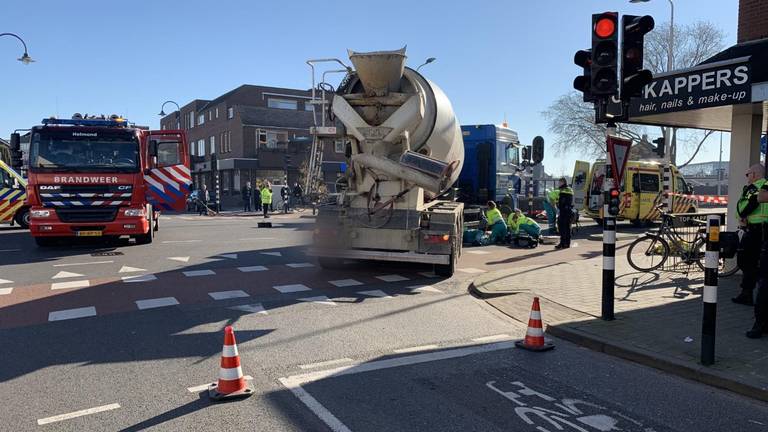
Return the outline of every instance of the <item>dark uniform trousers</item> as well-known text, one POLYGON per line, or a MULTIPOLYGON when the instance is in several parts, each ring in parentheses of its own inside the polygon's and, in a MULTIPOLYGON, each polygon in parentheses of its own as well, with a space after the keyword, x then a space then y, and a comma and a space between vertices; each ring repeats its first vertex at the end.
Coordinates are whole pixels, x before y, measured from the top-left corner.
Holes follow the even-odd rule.
POLYGON ((743 276, 741 286, 743 291, 749 293, 753 292, 758 279, 758 269, 763 241, 763 228, 762 224, 751 224, 746 227, 745 232, 741 240, 737 258, 738 267, 742 270, 743 276))
POLYGON ((757 323, 763 325, 764 327, 768 327, 768 241, 763 241, 759 261, 759 279, 757 285, 758 290, 754 308, 755 308, 755 318, 757 323))
POLYGON ((566 208, 561 208, 560 213, 558 217, 558 221, 557 225, 560 236, 560 244, 564 246, 569 247, 571 242, 571 224, 572 210, 571 206, 566 208))

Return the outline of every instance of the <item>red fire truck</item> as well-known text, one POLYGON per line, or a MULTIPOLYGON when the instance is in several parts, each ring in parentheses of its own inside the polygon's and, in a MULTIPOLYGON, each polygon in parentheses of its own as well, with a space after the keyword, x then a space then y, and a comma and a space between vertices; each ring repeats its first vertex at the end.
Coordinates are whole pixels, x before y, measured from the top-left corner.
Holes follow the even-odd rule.
POLYGON ((138 127, 117 116, 96 118, 76 115, 71 119, 43 119, 42 124, 31 129, 27 195, 27 202, 30 207, 30 231, 39 246, 50 246, 58 241, 81 237, 95 237, 116 238, 129 235, 141 244, 151 243, 158 228, 160 211, 183 211, 191 182, 188 150, 185 133, 181 130, 151 131, 143 127, 138 127))

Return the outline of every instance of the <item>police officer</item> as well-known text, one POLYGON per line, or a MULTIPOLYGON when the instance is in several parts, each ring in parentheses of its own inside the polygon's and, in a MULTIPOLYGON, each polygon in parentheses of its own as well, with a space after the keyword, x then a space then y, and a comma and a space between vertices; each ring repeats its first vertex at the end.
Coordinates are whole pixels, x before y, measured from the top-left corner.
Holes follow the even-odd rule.
POLYGON ((758 195, 760 188, 767 182, 762 176, 763 167, 759 164, 755 164, 746 171, 747 183, 744 187, 740 198, 737 204, 737 213, 740 219, 740 224, 745 232, 741 240, 737 260, 739 267, 742 271, 741 293, 736 297, 732 298, 733 302, 746 305, 753 305, 753 291, 757 281, 759 257, 763 238, 763 224, 768 222, 768 204, 758 204, 758 195))
MULTIPOLYGON (((764 334, 768 333, 768 225, 764 221, 763 226, 763 236, 759 262, 757 290, 757 294, 754 308, 755 322, 751 330, 747 331, 746 336, 749 338, 760 338, 764 334)), ((768 181, 763 180, 758 188, 758 202, 762 211, 764 205, 768 204, 768 181)), ((768 213, 762 213, 766 216, 764 220, 768 221, 768 213)), ((756 165, 757 169, 763 169, 761 165, 756 165)), ((751 169, 755 169, 754 165, 751 169)))
POLYGON ((269 218, 269 213, 272 202, 272 196, 271 185, 269 182, 265 182, 262 189, 260 193, 263 212, 264 218, 269 218))
POLYGON ((563 176, 559 181, 557 206, 559 215, 557 225, 560 236, 560 243, 554 247, 557 249, 566 249, 570 247, 571 235, 571 222, 573 207, 573 191, 571 187, 569 187, 566 179, 563 176))

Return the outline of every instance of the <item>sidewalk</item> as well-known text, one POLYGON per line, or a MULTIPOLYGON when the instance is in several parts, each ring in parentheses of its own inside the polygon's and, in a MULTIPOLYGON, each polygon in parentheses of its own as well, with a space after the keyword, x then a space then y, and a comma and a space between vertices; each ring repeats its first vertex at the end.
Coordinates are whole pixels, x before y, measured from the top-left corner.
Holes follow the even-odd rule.
POLYGON ((693 271, 689 274, 666 272, 640 273, 629 267, 624 256, 617 252, 616 266, 615 311, 616 321, 604 321, 599 318, 601 311, 602 257, 559 263, 555 265, 532 265, 480 275, 470 286, 470 290, 504 313, 527 324, 533 295, 540 296, 543 319, 549 334, 589 348, 762 400, 768 401, 768 337, 756 340, 747 339, 744 334, 753 324, 753 308, 732 303, 729 299, 738 293, 741 274, 720 279, 718 297, 716 349, 716 364, 709 367, 700 365, 703 272, 693 271))

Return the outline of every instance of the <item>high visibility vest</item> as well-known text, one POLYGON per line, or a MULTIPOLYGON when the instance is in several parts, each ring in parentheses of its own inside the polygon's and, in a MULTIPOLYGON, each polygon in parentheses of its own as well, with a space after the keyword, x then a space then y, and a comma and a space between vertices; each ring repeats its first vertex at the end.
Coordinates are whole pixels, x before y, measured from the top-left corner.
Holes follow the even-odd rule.
POLYGON ((557 205, 557 202, 559 198, 560 193, 559 189, 556 189, 549 191, 547 195, 549 201, 555 205, 557 205))
MULTIPOLYGON (((741 197, 737 204, 737 209, 740 215, 742 214, 749 203, 752 199, 756 200, 759 193, 763 188, 768 189, 768 187, 766 179, 759 179, 754 183, 745 187, 741 197)), ((747 224, 759 224, 768 223, 768 203, 759 203, 757 207, 752 212, 747 215, 747 224)))
POLYGON ((520 227, 523 225, 533 225, 538 226, 538 224, 532 219, 524 215, 522 215, 516 218, 513 216, 516 214, 512 213, 508 218, 507 222, 509 229, 514 232, 518 232, 520 227))
POLYGON ((490 226, 499 221, 503 221, 503 217, 499 209, 498 208, 494 208, 494 209, 487 210, 486 213, 487 225, 490 226))
POLYGON ((272 191, 268 188, 266 187, 261 190, 261 202, 264 204, 271 204, 272 202, 272 191))

